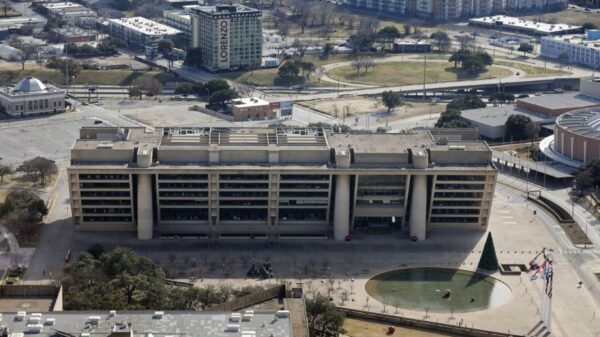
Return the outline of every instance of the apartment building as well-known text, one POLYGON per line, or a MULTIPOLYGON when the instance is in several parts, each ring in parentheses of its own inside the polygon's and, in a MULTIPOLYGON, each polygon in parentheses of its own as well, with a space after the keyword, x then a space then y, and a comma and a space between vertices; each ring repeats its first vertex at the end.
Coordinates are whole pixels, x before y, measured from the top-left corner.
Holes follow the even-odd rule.
POLYGON ((199 6, 191 9, 192 27, 192 47, 201 48, 202 58, 205 67, 212 71, 222 71, 260 67, 262 62, 262 12, 243 5, 234 5, 199 6))
POLYGON ((485 230, 488 223, 496 179, 496 171, 492 163, 491 151, 485 142, 477 140, 477 133, 471 129, 421 130, 384 134, 360 133, 334 133, 328 128, 228 128, 176 127, 154 128, 84 127, 72 148, 68 171, 74 227, 79 230, 132 231, 141 239, 178 235, 212 239, 227 238, 334 238, 342 241, 351 233, 379 231, 406 232, 417 240, 424 240, 428 230, 485 230))
POLYGON ((163 23, 169 26, 177 29, 181 31, 183 36, 186 41, 190 42, 192 38, 192 28, 190 10, 189 8, 185 8, 180 10, 163 10, 163 23))
POLYGON ((164 39, 173 39, 178 35, 183 33, 179 30, 171 27, 142 17, 129 17, 131 18, 111 19, 108 20, 109 26, 109 30, 111 35, 124 40, 132 46, 143 47, 156 43, 164 39))
POLYGON ((411 2, 404 0, 349 0, 348 4, 354 7, 365 9, 378 11, 391 13, 404 14, 407 12, 407 2, 411 2))
POLYGON ((548 58, 557 59, 561 62, 572 64, 578 64, 589 67, 595 68, 600 66, 600 31, 596 30, 590 30, 583 34, 578 34, 558 36, 547 36, 542 38, 541 43, 541 55, 548 58))
POLYGON ((395 13, 403 15, 416 15, 420 17, 443 21, 454 20, 461 18, 466 18, 489 15, 507 12, 515 12, 532 10, 557 9, 564 8, 567 4, 565 0, 541 0, 537 1, 529 0, 347 0, 346 4, 353 7, 387 13, 395 13))

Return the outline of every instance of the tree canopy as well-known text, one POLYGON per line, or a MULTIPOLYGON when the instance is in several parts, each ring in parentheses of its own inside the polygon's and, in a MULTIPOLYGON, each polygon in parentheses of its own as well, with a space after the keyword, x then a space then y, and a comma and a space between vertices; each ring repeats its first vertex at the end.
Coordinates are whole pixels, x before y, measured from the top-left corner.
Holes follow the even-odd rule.
POLYGON ((396 26, 387 26, 383 28, 377 33, 378 37, 391 40, 398 38, 400 38, 402 35, 396 26))
POLYGON ((576 177, 577 184, 577 188, 582 191, 583 191, 589 188, 596 187, 600 186, 600 159, 595 158, 589 161, 580 167, 578 173, 576 177))
POLYGON ((396 107, 402 104, 400 93, 391 91, 384 91, 382 94, 382 100, 383 104, 387 107, 389 113, 396 107))
POLYGON ((203 62, 201 50, 200 46, 195 48, 189 48, 186 53, 184 61, 184 64, 189 66, 198 67, 202 66, 203 62))
POLYGON ((453 100, 447 104, 446 110, 456 110, 463 111, 461 110, 471 109, 482 108, 486 106, 484 102, 475 95, 471 94, 467 94, 453 100))
POLYGON ((335 305, 326 297, 318 293, 312 298, 306 300, 306 309, 310 336, 337 336, 342 333, 344 333, 344 329, 342 328, 345 317, 344 313, 338 310, 335 305))
POLYGON ((164 271, 150 259, 138 255, 129 249, 117 248, 112 251, 106 252, 95 245, 76 260, 66 265, 65 270, 65 276, 63 280, 65 309, 72 310, 202 310, 215 304, 223 303, 233 298, 233 288, 226 286, 207 286, 203 288, 192 287, 183 289, 178 287, 171 287, 166 284, 166 277, 164 271))
POLYGON ((505 124, 505 139, 513 141, 516 140, 534 139, 538 136, 533 122, 529 117, 522 115, 512 114, 507 120, 505 124))
POLYGON ((227 103, 228 103, 233 99, 238 98, 237 92, 233 89, 224 89, 211 93, 209 98, 209 102, 207 106, 209 109, 216 110, 221 110, 225 108, 227 103))
POLYGON ((453 62, 456 69, 460 63, 461 70, 468 74, 473 76, 477 75, 486 70, 486 67, 493 64, 493 58, 486 52, 473 53, 463 50, 461 50, 451 55, 448 62, 453 62))
POLYGON ((526 53, 530 53, 533 51, 534 47, 532 44, 525 42, 524 42, 520 44, 518 48, 518 51, 523 52, 524 56, 526 53))
POLYGON ((470 124, 462 119, 461 118, 461 111, 457 110, 450 109, 442 112, 438 120, 435 125, 436 128, 463 128, 470 127, 470 124))

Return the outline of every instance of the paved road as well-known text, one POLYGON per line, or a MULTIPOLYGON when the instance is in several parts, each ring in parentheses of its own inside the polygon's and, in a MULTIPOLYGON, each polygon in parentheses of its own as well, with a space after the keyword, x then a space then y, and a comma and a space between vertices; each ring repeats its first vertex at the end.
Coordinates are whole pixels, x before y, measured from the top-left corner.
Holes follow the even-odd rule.
POLYGON ((70 206, 70 201, 68 189, 68 178, 65 169, 69 162, 64 160, 57 163, 61 172, 56 185, 52 191, 56 196, 54 203, 48 214, 46 224, 37 247, 25 276, 25 280, 38 280, 44 278, 43 271, 50 273, 55 276, 59 276, 62 272, 65 256, 70 246, 73 233, 73 227, 71 219, 70 206))

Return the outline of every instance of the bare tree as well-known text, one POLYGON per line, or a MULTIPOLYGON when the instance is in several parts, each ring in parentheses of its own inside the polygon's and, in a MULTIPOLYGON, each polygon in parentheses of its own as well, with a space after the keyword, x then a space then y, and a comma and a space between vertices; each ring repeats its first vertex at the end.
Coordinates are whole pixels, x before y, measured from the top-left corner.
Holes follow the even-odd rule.
POLYGON ((0 0, 0 8, 3 12, 4 17, 6 17, 8 15, 8 11, 11 9, 10 2, 7 0, 0 0))
POLYGON ((308 48, 308 43, 305 42, 298 39, 295 39, 292 44, 292 47, 297 49, 298 52, 300 57, 304 57, 305 54, 308 48))
POLYGON ((290 27, 288 22, 287 21, 283 21, 279 24, 278 31, 279 35, 282 37, 282 41, 285 41, 289 33, 290 27))
POLYGON ((25 67, 25 63, 29 60, 34 58, 38 53, 38 46, 33 45, 29 44, 22 44, 18 56, 19 62, 21 63, 22 69, 23 71, 25 67))
POLYGON ((357 77, 360 77, 360 69, 363 67, 364 63, 364 58, 360 57, 356 57, 351 63, 351 65, 357 72, 357 77))
POLYGON ((371 68, 375 67, 375 63, 373 59, 371 57, 367 57, 363 59, 362 65, 365 70, 365 73, 368 73, 369 68, 371 68))
POLYGON ((326 71, 325 67, 323 66, 319 66, 315 71, 315 76, 318 82, 320 83, 321 80, 324 75, 325 75, 326 71))

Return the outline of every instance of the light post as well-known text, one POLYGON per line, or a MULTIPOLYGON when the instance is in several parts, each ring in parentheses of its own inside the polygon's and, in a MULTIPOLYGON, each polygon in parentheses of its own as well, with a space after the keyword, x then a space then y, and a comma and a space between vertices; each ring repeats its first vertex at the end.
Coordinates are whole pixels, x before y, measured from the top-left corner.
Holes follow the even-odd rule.
POLYGON ((424 54, 423 73, 423 103, 426 99, 426 75, 427 57, 427 50, 426 48, 424 54))

